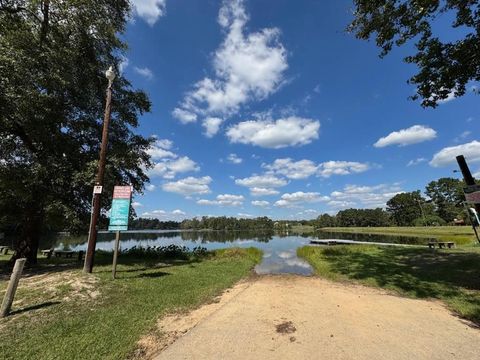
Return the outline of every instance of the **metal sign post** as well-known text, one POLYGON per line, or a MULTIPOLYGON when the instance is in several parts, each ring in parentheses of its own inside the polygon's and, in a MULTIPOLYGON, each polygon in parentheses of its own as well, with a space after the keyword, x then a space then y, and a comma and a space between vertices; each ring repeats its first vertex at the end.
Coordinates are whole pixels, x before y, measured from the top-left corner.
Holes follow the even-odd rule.
POLYGON ((114 188, 112 204, 110 214, 109 231, 116 231, 116 236, 114 250, 112 272, 112 278, 115 279, 119 247, 120 231, 124 231, 128 230, 129 213, 132 191, 132 186, 115 186, 114 188))

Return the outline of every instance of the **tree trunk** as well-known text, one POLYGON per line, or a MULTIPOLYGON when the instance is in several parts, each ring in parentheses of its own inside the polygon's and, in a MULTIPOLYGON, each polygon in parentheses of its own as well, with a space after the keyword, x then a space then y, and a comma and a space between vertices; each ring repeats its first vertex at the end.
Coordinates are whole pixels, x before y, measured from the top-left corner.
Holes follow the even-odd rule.
POLYGON ((43 226, 44 216, 44 212, 33 207, 27 211, 27 215, 25 218, 25 222, 15 244, 15 252, 9 262, 13 264, 17 258, 27 258, 27 264, 32 265, 37 263, 37 254, 39 246, 39 242, 43 226))

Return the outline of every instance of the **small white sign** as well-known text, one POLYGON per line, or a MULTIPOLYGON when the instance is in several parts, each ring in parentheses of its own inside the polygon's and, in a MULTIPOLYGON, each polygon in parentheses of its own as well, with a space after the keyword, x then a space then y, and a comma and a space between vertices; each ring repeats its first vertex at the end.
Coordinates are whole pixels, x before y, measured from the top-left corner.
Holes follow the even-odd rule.
POLYGON ((94 186, 93 194, 101 194, 102 192, 102 188, 104 187, 100 186, 94 186))

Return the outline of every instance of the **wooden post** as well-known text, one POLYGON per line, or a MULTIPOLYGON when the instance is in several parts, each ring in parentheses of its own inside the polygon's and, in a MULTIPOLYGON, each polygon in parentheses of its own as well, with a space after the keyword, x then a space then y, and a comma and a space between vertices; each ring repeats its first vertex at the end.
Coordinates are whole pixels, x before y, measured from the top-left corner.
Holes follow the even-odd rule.
POLYGON ((13 270, 2 304, 0 311, 0 317, 2 318, 8 315, 10 311, 18 285, 26 260, 26 258, 21 258, 16 260, 13 270))
POLYGON ((116 237, 115 241, 113 259, 112 278, 115 279, 116 273, 117 262, 119 246, 120 232, 121 231, 117 231, 116 233, 116 237))

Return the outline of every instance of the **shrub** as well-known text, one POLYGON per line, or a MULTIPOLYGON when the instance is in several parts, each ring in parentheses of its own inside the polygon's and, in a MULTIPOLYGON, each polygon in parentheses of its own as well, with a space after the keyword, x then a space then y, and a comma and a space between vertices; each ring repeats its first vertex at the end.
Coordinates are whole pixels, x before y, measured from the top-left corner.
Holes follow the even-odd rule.
POLYGON ((193 257, 199 257, 207 255, 208 252, 206 248, 200 247, 196 247, 191 250, 185 246, 180 246, 172 244, 167 246, 157 246, 139 247, 135 246, 129 249, 122 252, 124 254, 128 256, 136 257, 140 258, 159 259, 174 259, 187 260, 193 257))

